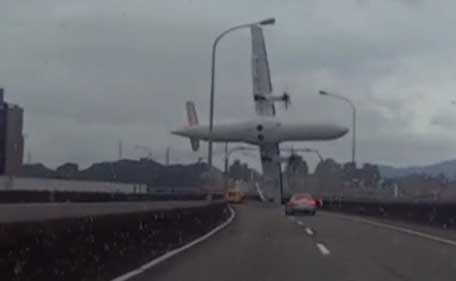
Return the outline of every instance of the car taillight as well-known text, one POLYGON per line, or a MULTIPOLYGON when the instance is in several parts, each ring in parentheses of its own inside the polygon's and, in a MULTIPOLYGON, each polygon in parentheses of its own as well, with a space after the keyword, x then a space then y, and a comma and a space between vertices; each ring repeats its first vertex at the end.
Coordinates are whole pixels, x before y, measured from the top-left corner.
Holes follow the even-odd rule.
POLYGON ((303 203, 308 204, 314 206, 316 206, 316 201, 312 199, 306 199, 302 200, 303 203))

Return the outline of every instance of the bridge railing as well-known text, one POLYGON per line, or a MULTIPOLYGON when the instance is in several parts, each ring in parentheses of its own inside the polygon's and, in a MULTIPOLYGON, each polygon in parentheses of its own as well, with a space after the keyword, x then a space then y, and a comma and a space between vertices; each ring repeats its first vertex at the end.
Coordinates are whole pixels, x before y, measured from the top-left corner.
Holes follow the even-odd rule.
POLYGON ((376 217, 431 225, 446 228, 456 228, 456 202, 436 202, 421 200, 410 201, 402 200, 392 200, 384 201, 368 199, 349 199, 338 197, 323 198, 323 204, 322 209, 330 211, 335 211, 359 215, 376 217))
POLYGON ((128 213, 30 222, 0 223, 2 257, 0 261, 0 265, 2 280, 65 280, 69 281, 84 280, 110 280, 133 269, 166 252, 183 245, 205 234, 218 225, 224 222, 231 213, 224 202, 213 202, 202 206, 145 211, 133 213, 128 213))

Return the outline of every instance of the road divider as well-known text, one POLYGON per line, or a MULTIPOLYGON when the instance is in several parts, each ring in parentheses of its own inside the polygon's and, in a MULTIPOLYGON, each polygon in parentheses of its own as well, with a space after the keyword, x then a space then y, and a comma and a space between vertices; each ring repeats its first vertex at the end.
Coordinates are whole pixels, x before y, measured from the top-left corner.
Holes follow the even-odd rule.
MULTIPOLYGON (((182 191, 173 193, 166 193, 162 194, 152 193, 145 193, 97 192, 86 192, 64 191, 40 190, 0 190, 0 203, 37 203, 60 202, 115 202, 138 201, 176 201, 205 200, 208 194, 204 193, 195 193, 182 191)), ((214 200, 223 198, 223 194, 211 194, 214 200)))
POLYGON ((6 223, 0 224, 0 247, 3 253, 0 262, 0 270, 2 274, 2 280, 64 280, 68 281, 85 280, 109 280, 139 267, 147 261, 165 255, 170 251, 184 247, 190 243, 198 243, 200 238, 213 231, 217 226, 222 225, 233 215, 225 202, 213 202, 202 206, 146 211, 127 213, 51 220, 43 221, 6 223))
POLYGON ((397 201, 356 200, 344 199, 339 199, 325 198, 322 209, 329 211, 333 211, 360 215, 376 217, 417 223, 431 225, 446 229, 452 228, 456 229, 456 203, 423 202, 397 201))
POLYGON ((231 215, 226 221, 209 232, 183 246, 168 252, 156 258, 136 269, 116 278, 110 281, 125 281, 136 275, 137 275, 152 267, 157 265, 166 260, 202 242, 206 240, 218 232, 223 229, 231 223, 235 216, 234 210, 230 206, 229 208, 231 215))

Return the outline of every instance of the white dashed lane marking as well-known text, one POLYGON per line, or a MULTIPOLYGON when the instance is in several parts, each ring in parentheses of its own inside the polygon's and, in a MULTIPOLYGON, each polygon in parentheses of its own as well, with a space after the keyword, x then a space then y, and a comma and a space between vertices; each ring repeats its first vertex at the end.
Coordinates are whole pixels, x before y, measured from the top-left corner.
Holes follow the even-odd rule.
MULTIPOLYGON (((312 237, 312 239, 316 242, 315 244, 319 250, 322 255, 325 256, 330 255, 330 251, 323 243, 317 242, 318 240, 316 236, 315 237, 315 232, 309 227, 305 227, 305 231, 307 235, 312 237)), ((295 222, 296 224, 300 226, 304 226, 305 225, 303 221, 299 220, 295 220, 297 219, 294 217, 289 217, 290 220, 295 222)))
POLYGON ((312 236, 314 234, 313 230, 307 227, 306 228, 305 230, 308 235, 312 236))
POLYGON ((325 256, 330 254, 330 252, 328 248, 327 249, 325 245, 321 243, 317 243, 316 245, 319 250, 320 250, 321 254, 325 256))

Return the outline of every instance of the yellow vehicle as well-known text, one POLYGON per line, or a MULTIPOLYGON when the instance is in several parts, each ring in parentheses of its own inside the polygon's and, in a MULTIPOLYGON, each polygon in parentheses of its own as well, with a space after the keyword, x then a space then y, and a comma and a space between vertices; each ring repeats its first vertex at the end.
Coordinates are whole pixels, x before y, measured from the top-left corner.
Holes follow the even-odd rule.
POLYGON ((243 191, 242 193, 239 188, 229 188, 225 193, 225 198, 228 202, 233 203, 240 203, 243 201, 244 197, 243 191))

